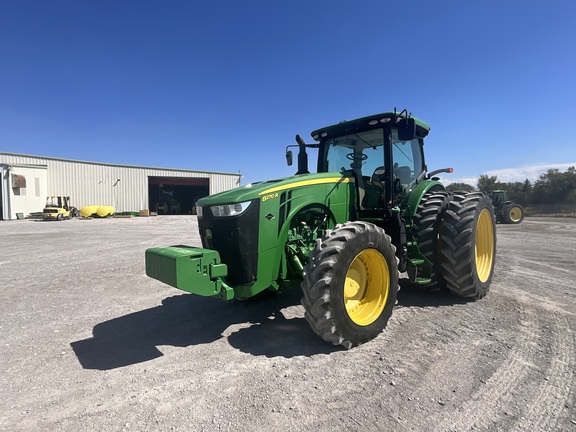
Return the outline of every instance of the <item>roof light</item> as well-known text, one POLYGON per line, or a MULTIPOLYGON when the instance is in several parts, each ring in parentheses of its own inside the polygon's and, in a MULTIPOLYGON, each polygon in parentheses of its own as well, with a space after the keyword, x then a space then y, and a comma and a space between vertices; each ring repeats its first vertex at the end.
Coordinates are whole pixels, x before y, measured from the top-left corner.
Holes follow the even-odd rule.
POLYGON ((378 124, 378 120, 374 119, 372 120, 371 120, 367 123, 371 126, 375 126, 374 125, 378 124))
POLYGON ((321 137, 323 138, 327 136, 328 135, 327 132, 322 132, 321 137))
POLYGON ((388 117, 386 117, 379 120, 381 121, 379 122, 384 123, 388 123, 392 120, 388 117))

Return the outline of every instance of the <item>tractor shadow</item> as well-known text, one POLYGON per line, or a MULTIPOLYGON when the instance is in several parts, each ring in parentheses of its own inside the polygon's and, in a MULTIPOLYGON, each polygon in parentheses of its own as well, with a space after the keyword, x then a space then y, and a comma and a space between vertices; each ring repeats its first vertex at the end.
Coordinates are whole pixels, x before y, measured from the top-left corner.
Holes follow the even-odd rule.
POLYGON ((459 297, 446 290, 442 290, 435 292, 427 292, 420 287, 411 283, 406 279, 399 280, 400 290, 397 295, 397 303, 396 307, 421 307, 419 308, 436 307, 451 306, 465 304, 474 300, 459 297))
POLYGON ((163 356, 157 347, 162 345, 185 347, 212 343, 226 336, 229 344, 239 350, 256 356, 277 357, 311 356, 317 354, 327 354, 341 349, 328 344, 315 335, 302 315, 287 319, 281 310, 300 304, 301 294, 296 286, 280 293, 267 295, 244 302, 227 302, 217 299, 185 294, 165 298, 160 306, 136 312, 97 324, 93 329, 93 337, 72 342, 71 346, 81 365, 85 369, 108 370, 144 362, 163 356))
MULTIPOLYGON (((153 360, 164 355, 157 347, 162 346, 186 347, 212 343, 225 337, 231 347, 255 356, 282 357, 308 356, 333 353, 344 349, 330 345, 315 335, 301 313, 292 313, 293 317, 287 319, 282 310, 300 305, 301 292, 298 287, 292 287, 280 293, 266 293, 244 302, 226 302, 218 299, 185 294, 166 297, 159 306, 129 314, 94 325, 92 338, 75 341, 70 344, 83 369, 109 370, 153 360)), ((400 280, 401 289, 397 297, 397 308, 408 307, 440 307, 467 303, 468 301, 446 292, 428 293, 404 280, 400 280)))

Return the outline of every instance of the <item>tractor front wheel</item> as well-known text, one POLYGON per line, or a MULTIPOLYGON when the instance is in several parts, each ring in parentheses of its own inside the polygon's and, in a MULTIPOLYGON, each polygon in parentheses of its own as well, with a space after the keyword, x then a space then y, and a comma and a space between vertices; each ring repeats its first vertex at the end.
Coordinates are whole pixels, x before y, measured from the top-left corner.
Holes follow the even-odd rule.
POLYGON ((333 230, 329 230, 324 238, 317 241, 316 248, 311 252, 309 261, 304 270, 304 279, 302 283, 303 296, 302 303, 305 309, 305 316, 314 332, 324 340, 335 345, 341 345, 348 349, 373 339, 384 329, 392 313, 396 300, 398 285, 398 270, 394 247, 389 236, 380 228, 371 223, 356 221, 337 225, 333 230))
POLYGON ((441 261, 443 275, 449 290, 458 296, 474 299, 479 299, 485 296, 488 292, 493 275, 496 251, 496 232, 492 202, 482 193, 473 192, 466 194, 455 194, 445 214, 441 244, 442 262, 441 261))

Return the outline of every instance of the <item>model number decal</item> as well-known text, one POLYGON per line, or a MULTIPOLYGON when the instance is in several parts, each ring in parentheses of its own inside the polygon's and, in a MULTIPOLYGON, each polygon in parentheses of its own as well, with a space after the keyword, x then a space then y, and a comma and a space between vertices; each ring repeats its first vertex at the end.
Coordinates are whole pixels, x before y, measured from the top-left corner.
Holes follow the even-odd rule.
POLYGON ((262 198, 262 200, 263 202, 268 200, 270 199, 277 198, 279 195, 277 191, 276 193, 265 195, 262 198))

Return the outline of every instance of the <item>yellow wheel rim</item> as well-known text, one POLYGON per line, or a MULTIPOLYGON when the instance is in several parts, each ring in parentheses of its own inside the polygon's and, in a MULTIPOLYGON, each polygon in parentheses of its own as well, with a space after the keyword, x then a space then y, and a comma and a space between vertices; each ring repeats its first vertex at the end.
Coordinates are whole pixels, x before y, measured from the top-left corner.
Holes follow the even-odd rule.
POLYGON ((518 207, 512 207, 509 211, 509 215, 510 219, 514 222, 518 222, 521 220, 522 216, 522 210, 518 207))
POLYGON ((475 256, 476 268, 479 279, 483 283, 487 281, 491 274, 494 255, 494 226, 492 217, 490 213, 487 209, 483 209, 480 214, 477 225, 475 247, 475 256))
POLYGON ((383 255, 378 251, 374 249, 366 249, 359 253, 354 259, 350 265, 346 274, 344 289, 344 300, 346 311, 353 322, 358 325, 365 326, 369 325, 375 321, 381 314, 385 306, 390 290, 390 277, 388 265, 383 255))

